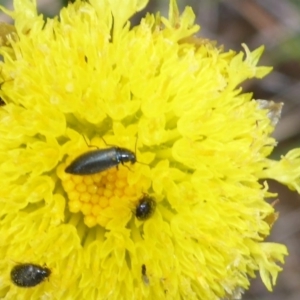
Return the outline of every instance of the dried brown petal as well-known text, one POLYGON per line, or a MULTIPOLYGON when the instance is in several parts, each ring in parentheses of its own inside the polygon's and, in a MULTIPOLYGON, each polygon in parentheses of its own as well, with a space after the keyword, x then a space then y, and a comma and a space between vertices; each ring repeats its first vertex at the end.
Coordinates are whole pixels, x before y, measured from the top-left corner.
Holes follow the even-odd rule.
POLYGON ((255 100, 258 102, 261 109, 265 109, 269 110, 268 115, 268 116, 271 121, 273 126, 275 127, 277 124, 281 116, 282 106, 283 108, 283 103, 277 103, 273 101, 271 101, 260 99, 255 100))

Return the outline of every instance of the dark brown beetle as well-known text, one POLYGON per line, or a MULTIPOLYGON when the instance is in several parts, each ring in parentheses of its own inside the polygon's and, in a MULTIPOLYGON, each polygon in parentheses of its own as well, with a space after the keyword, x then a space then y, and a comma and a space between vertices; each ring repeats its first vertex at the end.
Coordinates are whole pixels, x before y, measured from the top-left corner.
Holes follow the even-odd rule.
POLYGON ((49 268, 40 266, 36 264, 28 263, 22 263, 24 264, 19 264, 13 267, 10 274, 11 275, 11 279, 14 284, 20 287, 33 287, 39 284, 51 275, 51 271, 49 268))
POLYGON ((142 221, 146 220, 150 217, 151 217, 154 212, 156 207, 156 203, 154 199, 148 195, 146 193, 139 201, 137 207, 136 205, 135 215, 138 220, 142 220, 142 221))

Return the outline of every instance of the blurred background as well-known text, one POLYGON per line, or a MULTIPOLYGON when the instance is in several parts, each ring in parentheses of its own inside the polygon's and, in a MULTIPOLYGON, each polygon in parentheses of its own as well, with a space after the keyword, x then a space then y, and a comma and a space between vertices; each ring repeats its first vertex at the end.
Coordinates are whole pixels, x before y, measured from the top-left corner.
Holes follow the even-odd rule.
MULTIPOLYGON (((215 40, 227 50, 231 49, 237 51, 242 51, 241 43, 246 43, 251 51, 263 44, 265 45, 265 51, 259 65, 274 66, 273 72, 262 80, 250 80, 244 86, 244 91, 252 91, 254 99, 264 99, 284 103, 281 119, 275 130, 274 135, 279 143, 272 158, 278 158, 292 148, 300 146, 300 0, 218 0, 177 0, 181 11, 187 6, 192 6, 197 18, 196 22, 202 26, 199 36, 215 40)), ((253 279, 250 290, 245 293, 243 300, 300 300, 300 196, 275 182, 269 182, 272 191, 278 193, 280 202, 275 207, 280 213, 279 219, 274 226, 269 241, 287 244, 289 252, 284 268, 278 279, 277 284, 272 293, 268 292, 259 278, 253 279)), ((57 14, 60 8, 72 1, 62 0, 37 0, 39 11, 47 17, 51 17, 57 14)), ((135 16, 132 20, 132 24, 137 24, 146 11, 151 12, 161 11, 163 15, 167 16, 169 0, 150 0, 145 10, 135 16)), ((0 0, 0 4, 8 8, 12 8, 13 0, 0 0)), ((0 13, 0 21, 10 21, 7 17, 0 13)))

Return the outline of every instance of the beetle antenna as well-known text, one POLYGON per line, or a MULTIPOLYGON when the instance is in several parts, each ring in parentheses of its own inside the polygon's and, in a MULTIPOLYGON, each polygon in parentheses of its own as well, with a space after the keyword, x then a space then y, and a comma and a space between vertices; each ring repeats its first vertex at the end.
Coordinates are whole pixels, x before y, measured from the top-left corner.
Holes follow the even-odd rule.
POLYGON ((88 144, 87 140, 85 136, 85 135, 82 134, 83 137, 85 142, 88 147, 93 148, 93 147, 99 149, 99 147, 95 145, 88 144))
MULTIPOLYGON (((137 133, 137 135, 135 145, 135 157, 136 155, 137 147, 138 135, 137 133)), ((135 161, 141 164, 146 165, 148 166, 148 164, 141 162, 137 160, 135 161)))
POLYGON ((99 137, 102 139, 106 146, 115 147, 119 148, 118 147, 118 146, 112 144, 108 144, 102 136, 99 137))
POLYGON ((149 164, 144 163, 137 160, 136 161, 136 162, 143 165, 147 165, 148 167, 149 164))
POLYGON ((137 135, 135 145, 135 154, 136 156, 137 145, 138 137, 138 133, 137 135))

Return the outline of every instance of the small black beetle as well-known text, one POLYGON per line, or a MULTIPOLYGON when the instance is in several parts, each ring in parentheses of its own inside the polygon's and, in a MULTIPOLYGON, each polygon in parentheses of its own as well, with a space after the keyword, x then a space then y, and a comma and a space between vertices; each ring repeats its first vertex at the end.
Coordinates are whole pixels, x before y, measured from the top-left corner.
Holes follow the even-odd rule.
POLYGON ((147 286, 149 283, 149 279, 146 273, 146 266, 144 263, 142 266, 142 277, 143 281, 147 286))
POLYGON ((89 151, 77 157, 65 170, 66 174, 67 173, 78 175, 88 175, 97 173, 111 168, 130 161, 133 165, 136 161, 136 155, 131 151, 125 148, 115 147, 110 148, 93 150, 94 151, 89 151))
POLYGON ((14 266, 10 273, 12 282, 16 285, 20 287, 33 287, 37 285, 43 281, 48 277, 50 276, 51 272, 52 271, 48 268, 39 266, 39 265, 28 263, 23 263, 25 264, 21 264, 14 266))
POLYGON ((149 218, 154 212, 156 207, 156 203, 154 199, 148 195, 144 195, 143 198, 140 199, 138 204, 136 208, 135 214, 137 219, 140 220, 145 220, 149 218))
MULTIPOLYGON (((6 104, 2 98, 1 96, 0 99, 0 106, 2 106, 6 105, 6 104)), ((2 86, 5 82, 5 81, 1 83, 0 84, 0 91, 2 87, 2 86)))

